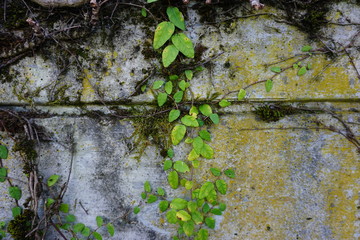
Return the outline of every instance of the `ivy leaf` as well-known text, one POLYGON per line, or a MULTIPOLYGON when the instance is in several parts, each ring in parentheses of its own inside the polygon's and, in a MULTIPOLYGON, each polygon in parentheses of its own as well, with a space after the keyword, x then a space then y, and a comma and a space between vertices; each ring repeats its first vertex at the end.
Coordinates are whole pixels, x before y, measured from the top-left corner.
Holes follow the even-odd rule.
POLYGON ((181 210, 176 213, 176 217, 180 219, 180 220, 186 222, 184 221, 189 221, 191 219, 191 215, 187 212, 185 210, 181 210))
POLYGON ((158 186, 157 191, 158 195, 160 196, 164 196, 165 194, 165 190, 163 188, 159 187, 158 186))
POLYGON ((181 161, 176 161, 174 164, 174 169, 179 172, 182 173, 189 172, 190 170, 188 166, 185 162, 181 161))
POLYGON ((218 114, 214 113, 216 114, 212 114, 211 113, 210 118, 214 124, 218 124, 220 120, 219 121, 219 117, 218 114))
POLYGON ((151 192, 151 186, 149 182, 150 181, 145 181, 144 186, 144 191, 147 192, 151 192))
POLYGON ((142 8, 141 10, 141 14, 143 17, 147 17, 147 12, 145 8, 142 8))
POLYGON ((293 64, 293 68, 296 69, 300 68, 299 67, 298 64, 293 64))
POLYGON ((212 208, 210 212, 215 215, 222 215, 222 211, 219 209, 214 208, 213 210, 212 208))
POLYGON ((0 145, 0 159, 7 159, 8 157, 8 150, 6 146, 0 145))
POLYGON ((115 232, 115 231, 114 227, 112 223, 109 223, 106 225, 107 229, 107 230, 111 237, 113 237, 115 232))
POLYGON ((173 199, 170 205, 170 207, 176 210, 186 209, 184 208, 186 208, 188 203, 185 199, 180 198, 176 198, 174 199, 173 199))
POLYGON ((173 45, 169 45, 163 50, 162 55, 162 59, 163 65, 165 68, 169 66, 176 58, 179 52, 179 50, 173 45))
POLYGON ((204 143, 203 148, 202 148, 200 153, 201 155, 202 156, 208 159, 212 159, 214 154, 214 152, 212 148, 207 144, 204 143))
POLYGON ((175 27, 173 23, 165 21, 166 22, 162 22, 157 26, 155 31, 154 38, 153 46, 155 50, 159 48, 165 44, 171 37, 173 34, 175 30, 175 27))
POLYGON ((197 154, 195 150, 196 149, 192 149, 189 154, 187 159, 190 161, 196 160, 196 159, 200 157, 200 154, 197 154))
POLYGON ((211 134, 206 130, 201 130, 199 133, 199 135, 202 139, 207 141, 211 141, 211 134))
POLYGON ((219 204, 219 209, 222 211, 226 210, 226 204, 222 203, 219 204))
POLYGON ((60 203, 59 210, 60 211, 64 213, 68 213, 69 211, 69 204, 62 203, 61 205, 60 203))
POLYGON ((185 30, 185 26, 184 17, 182 13, 181 13, 177 7, 168 7, 166 11, 170 21, 177 27, 182 30, 185 30))
POLYGON ((65 219, 67 222, 75 222, 76 221, 76 217, 74 215, 70 214, 66 216, 65 219))
POLYGON ((172 150, 171 148, 167 150, 167 155, 169 158, 173 158, 174 157, 174 153, 173 148, 172 150))
POLYGON ((192 80, 193 76, 193 71, 191 70, 185 70, 185 75, 188 80, 192 80))
POLYGON ((188 236, 191 236, 193 234, 194 230, 194 222, 192 221, 188 221, 184 223, 183 226, 184 233, 188 236))
POLYGON ((235 178, 235 173, 232 169, 228 169, 224 171, 224 174, 230 178, 235 178))
POLYGON ((159 204, 159 209, 162 213, 163 212, 167 210, 169 206, 169 202, 164 200, 165 201, 160 201, 159 204))
POLYGON ((179 182, 178 173, 175 171, 171 171, 168 176, 168 182, 171 188, 176 189, 178 188, 179 182))
POLYGON ((171 94, 172 93, 173 85, 171 81, 169 81, 165 83, 165 91, 167 94, 171 94))
POLYGON ((202 214, 198 211, 195 211, 191 213, 193 221, 196 223, 194 224, 200 225, 198 224, 202 224, 204 219, 202 214))
POLYGON ((157 97, 157 100, 158 104, 160 107, 164 105, 167 100, 167 94, 165 93, 159 93, 157 97))
POLYGON ((208 230, 206 229, 200 229, 197 234, 195 239, 193 240, 207 240, 208 238, 208 230))
POLYGON ((93 235, 96 240, 103 240, 102 236, 100 236, 102 235, 97 232, 93 232, 93 235))
POLYGON ((208 196, 211 191, 214 190, 214 184, 211 182, 207 182, 203 184, 200 189, 199 195, 199 199, 202 199, 208 196))
POLYGON ((184 92, 183 91, 179 91, 175 93, 173 97, 174 97, 174 101, 177 103, 181 102, 181 101, 183 97, 184 92))
POLYGON ((140 208, 138 206, 133 209, 134 214, 138 214, 140 212, 140 208))
POLYGON ((204 105, 200 105, 199 108, 200 112, 204 115, 208 117, 212 114, 212 110, 210 106, 207 104, 202 104, 204 105))
POLYGON ((190 213, 195 212, 197 208, 197 203, 193 201, 189 201, 187 204, 187 209, 188 209, 190 213))
POLYGON ((219 102, 220 107, 226 107, 231 105, 231 102, 227 101, 229 100, 224 99, 219 102))
POLYGON ((157 1, 159 0, 147 0, 147 3, 152 3, 157 1))
POLYGON ((74 225, 73 230, 75 233, 80 233, 85 227, 86 226, 82 223, 78 223, 74 225))
POLYGON ((221 174, 221 170, 217 168, 210 168, 210 170, 214 176, 220 176, 221 174))
POLYGON ((180 81, 178 85, 181 90, 184 91, 186 90, 187 84, 185 83, 188 83, 184 80, 180 81))
POLYGON ((210 207, 208 203, 205 203, 203 206, 202 210, 205 214, 209 212, 210 211, 210 207))
POLYGON ((304 52, 308 52, 312 50, 312 47, 307 45, 306 45, 302 47, 301 51, 304 52))
POLYGON ((171 39, 172 42, 177 49, 188 58, 194 58, 194 53, 195 55, 193 43, 191 41, 186 35, 182 33, 177 33, 179 34, 174 34, 171 39))
POLYGON ((147 195, 147 193, 146 192, 142 192, 141 194, 141 198, 144 199, 146 199, 147 195))
POLYGON ((212 189, 209 193, 207 197, 206 195, 206 200, 210 203, 214 205, 215 205, 215 204, 217 200, 217 191, 216 193, 215 189, 212 189))
POLYGON ((242 89, 240 89, 237 97, 239 101, 240 101, 245 98, 246 94, 246 90, 242 89))
POLYGON ((98 227, 101 227, 103 224, 103 218, 101 216, 97 216, 96 219, 96 223, 98 227))
POLYGON ((212 229, 216 228, 215 227, 215 219, 211 218, 212 217, 207 217, 205 220, 205 222, 206 226, 212 229))
POLYGON ((198 168, 200 165, 200 161, 198 160, 194 160, 193 159, 192 164, 194 168, 198 168))
POLYGON ((174 109, 172 110, 171 110, 169 114, 168 121, 171 122, 175 121, 180 115, 181 111, 180 113, 180 110, 174 109))
POLYGON ((268 79, 265 84, 265 86, 266 92, 270 92, 273 87, 273 81, 269 79, 268 79))
POLYGON ((19 207, 14 207, 10 210, 12 210, 12 214, 13 218, 14 218, 19 215, 21 215, 22 209, 19 207))
POLYGON ((220 179, 222 180, 217 180, 216 182, 216 186, 218 190, 221 194, 225 195, 227 191, 227 184, 224 180, 220 179))
POLYGON ((48 178, 47 183, 47 185, 50 187, 54 185, 58 180, 60 176, 58 175, 52 175, 48 178))
POLYGON ((201 137, 197 136, 199 137, 194 138, 194 139, 192 144, 194 149, 197 154, 201 154, 202 148, 203 150, 204 143, 201 137))
POLYGON ((193 187, 194 184, 193 181, 186 181, 185 186, 186 189, 189 190, 193 187))
POLYGON ((163 170, 165 171, 172 168, 172 166, 173 162, 170 160, 166 160, 164 163, 163 170))
POLYGON ((199 127, 199 124, 196 118, 196 117, 188 115, 185 115, 185 116, 181 118, 181 122, 186 126, 191 127, 199 127))
POLYGON ((86 237, 90 236, 90 228, 86 227, 85 227, 81 233, 82 235, 86 237))
POLYGON ((170 75, 169 78, 169 80, 173 81, 177 81, 175 80, 179 79, 179 76, 177 75, 170 75))
POLYGON ((180 143, 184 137, 186 133, 186 127, 183 125, 176 125, 173 129, 171 133, 171 138, 173 145, 176 145, 180 143))
POLYGON ((157 196, 151 194, 151 195, 148 196, 147 203, 150 203, 148 204, 156 202, 158 200, 157 196))
POLYGON ((197 108, 198 107, 192 106, 189 111, 189 114, 192 115, 197 115, 199 112, 197 108))
POLYGON ((300 76, 304 75, 307 71, 306 66, 302 66, 298 71, 297 75, 300 76))
POLYGON ((160 88, 161 88, 161 87, 164 83, 164 81, 158 80, 159 81, 155 81, 153 84, 153 89, 156 90, 160 88))
POLYGON ((279 67, 271 67, 270 70, 275 73, 280 73, 281 72, 281 68, 279 67))
POLYGON ((168 222, 172 224, 176 224, 178 221, 176 214, 177 213, 176 211, 172 209, 173 210, 169 210, 166 214, 166 218, 168 222))
POLYGON ((0 168, 0 182, 4 182, 6 180, 7 174, 7 169, 5 168, 0 168))
POLYGON ((9 195, 13 198, 17 200, 21 200, 20 199, 22 195, 22 192, 20 188, 18 187, 10 187, 8 188, 9 192, 9 195))
POLYGON ((48 198, 46 202, 46 207, 50 207, 52 203, 53 204, 55 201, 55 200, 50 198, 48 198))

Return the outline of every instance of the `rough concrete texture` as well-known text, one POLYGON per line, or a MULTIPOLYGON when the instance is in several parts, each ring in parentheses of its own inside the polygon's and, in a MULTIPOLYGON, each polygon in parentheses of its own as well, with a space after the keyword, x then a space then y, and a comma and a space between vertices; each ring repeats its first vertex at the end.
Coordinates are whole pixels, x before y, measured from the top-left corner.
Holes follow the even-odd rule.
MULTIPOLYGON (((360 239, 360 170, 358 149, 343 135, 323 128, 332 126, 345 134, 344 125, 325 111, 336 111, 358 138, 360 121, 359 107, 360 79, 348 56, 352 58, 353 64, 360 70, 360 56, 358 48, 349 48, 347 53, 331 59, 330 55, 314 54, 303 62, 312 65, 312 69, 303 76, 297 76, 296 70, 291 69, 275 77, 273 89, 268 94, 263 83, 248 87, 247 102, 236 102, 236 92, 226 98, 235 101, 232 106, 217 110, 221 117, 221 122, 208 128, 214 138, 210 144, 215 150, 214 159, 202 161, 200 168, 193 171, 194 179, 200 181, 215 180, 208 169, 212 167, 233 168, 236 172, 236 179, 228 179, 229 193, 219 199, 228 205, 223 216, 216 216, 216 229, 210 231, 210 239, 360 239), (262 121, 253 111, 267 102, 276 102, 303 109, 320 109, 324 112, 301 111, 270 123, 262 121)), ((45 130, 48 139, 37 144, 39 173, 46 179, 53 174, 61 175, 60 183, 66 182, 72 160, 70 183, 63 202, 69 203, 77 220, 92 228, 96 228, 95 216, 104 216, 107 221, 116 219, 114 239, 170 239, 176 229, 165 221, 164 214, 158 214, 157 204, 143 205, 138 216, 128 212, 140 202, 144 181, 150 181, 153 187, 164 187, 170 199, 185 193, 184 189, 173 190, 168 186, 166 174, 162 169, 161 146, 154 144, 154 136, 142 136, 142 128, 137 121, 130 118, 121 119, 109 114, 110 108, 127 109, 138 112, 154 108, 154 95, 149 86, 143 94, 134 94, 139 84, 161 65, 156 58, 149 59, 143 54, 153 40, 145 24, 129 20, 105 42, 99 31, 83 43, 80 48, 87 56, 80 59, 83 69, 70 65, 65 74, 52 59, 38 54, 23 59, 11 67, 10 73, 16 76, 11 82, 2 83, 0 90, 0 104, 12 110, 36 110, 47 115, 34 117, 33 121, 45 130)), ((308 35, 289 23, 276 21, 269 15, 233 19, 216 25, 199 23, 199 13, 190 6, 187 13, 187 34, 195 44, 205 46, 202 61, 212 60, 190 83, 195 101, 207 100, 217 93, 223 94, 243 88, 256 81, 268 79, 274 75, 266 65, 299 54, 303 45, 310 45, 314 48, 323 47, 322 41, 332 47, 331 42, 338 43, 337 47, 349 44, 360 29, 355 25, 323 24, 321 41, 309 40, 308 35)), ((360 22, 360 5, 343 1, 333 5, 325 17, 331 22, 360 22)), ((7 195, 7 186, 0 184, 0 221, 12 219, 9 207, 13 204, 7 195)), ((26 177, 22 174, 20 156, 10 151, 10 158, 3 163, 15 178, 25 181, 26 177)), ((183 160, 190 149, 184 142, 175 147, 175 160, 183 160)), ((285 13, 268 6, 259 13, 280 15, 285 13)), ((13 141, 2 131, 0 141, 11 149, 13 141)), ((161 74, 156 73, 150 77, 147 85, 164 78, 161 74)), ((275 65, 285 68, 293 64, 294 60, 290 59, 275 65)), ((351 43, 359 47, 360 36, 351 43)), ((27 186, 19 181, 22 190, 27 186)), ((236 16, 243 15, 240 8, 236 16)), ((47 239, 55 239, 50 234, 47 239)))

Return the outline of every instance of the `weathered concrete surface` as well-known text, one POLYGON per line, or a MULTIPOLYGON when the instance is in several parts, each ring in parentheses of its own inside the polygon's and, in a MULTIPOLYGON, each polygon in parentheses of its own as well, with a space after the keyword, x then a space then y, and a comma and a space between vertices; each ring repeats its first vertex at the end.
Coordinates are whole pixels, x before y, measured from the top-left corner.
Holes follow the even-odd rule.
MULTIPOLYGON (((344 136, 325 129, 318 130, 315 121, 344 130, 342 125, 328 114, 307 112, 288 116, 275 123, 265 123, 252 113, 257 104, 250 102, 277 101, 291 102, 296 107, 320 109, 339 112, 358 138, 360 119, 359 108, 360 80, 346 55, 334 59, 315 54, 305 61, 311 63, 314 68, 301 78, 292 69, 274 78, 274 87, 270 94, 266 92, 263 83, 247 88, 249 103, 239 103, 218 111, 223 114, 220 124, 211 126, 208 130, 214 135, 211 145, 215 150, 215 159, 203 161, 200 169, 196 170, 194 175, 200 180, 212 179, 209 167, 234 168, 238 177, 229 181, 229 194, 220 199, 229 206, 224 215, 216 218, 217 226, 215 231, 210 231, 210 239, 360 239, 360 179, 359 156, 354 146, 344 136)), ((25 58, 11 68, 15 77, 12 82, 4 83, 0 89, 0 103, 7 106, 28 105, 40 111, 56 115, 43 118, 35 118, 34 122, 45 129, 50 139, 37 145, 39 169, 45 180, 52 174, 61 174, 61 183, 66 180, 72 158, 73 160, 71 179, 64 201, 71 205, 71 213, 75 214, 78 220, 94 228, 96 216, 104 216, 108 219, 114 219, 125 214, 139 203, 144 181, 149 180, 154 187, 164 186, 170 200, 184 190, 174 191, 167 187, 166 175, 162 170, 161 148, 153 144, 151 139, 140 139, 136 121, 114 119, 109 116, 89 115, 95 111, 109 113, 109 109, 101 104, 91 104, 101 101, 116 107, 140 106, 153 101, 154 97, 149 87, 144 94, 132 96, 139 82, 143 81, 159 63, 157 59, 146 59, 142 52, 153 38, 137 23, 129 22, 114 34, 111 45, 96 34, 81 47, 87 57, 80 60, 84 67, 80 70, 75 66, 71 66, 64 75, 53 59, 37 55, 25 58)), ((214 26, 199 24, 197 12, 190 8, 187 32, 194 42, 208 48, 201 58, 205 60, 222 53, 211 65, 193 79, 191 89, 196 99, 203 100, 215 93, 225 93, 242 88, 256 81, 270 78, 273 74, 265 65, 301 53, 301 46, 323 47, 321 42, 311 42, 304 33, 293 26, 275 21, 268 16, 240 19, 214 26)), ((164 215, 158 213, 156 204, 143 206, 138 216, 132 214, 115 222, 116 232, 115 239, 168 239, 177 230, 164 222, 164 215)), ((348 44, 359 29, 356 25, 327 25, 322 28, 324 35, 343 45, 348 44)), ((342 2, 334 5, 327 16, 330 21, 342 21, 344 15, 353 22, 360 22, 360 5, 342 2)), ((26 180, 21 173, 21 162, 18 155, 11 153, 10 159, 3 162, 18 179, 26 180)), ((1 184, 0 220, 10 219, 9 203, 5 185, 1 184)), ((358 69, 360 68, 360 54, 356 48, 350 48, 349 53, 358 69)), ((182 143, 174 149, 184 153, 176 155, 175 160, 184 159, 189 147, 182 143)), ((0 142, 11 147, 13 142, 2 132, 0 142)), ((281 11, 268 7, 263 12, 281 15, 281 11)), ((164 78, 157 72, 149 81, 148 86, 154 81, 164 78)), ((282 67, 291 66, 293 62, 287 61, 278 65, 282 67)), ((354 46, 359 46, 360 38, 355 38, 354 46)), ((235 93, 228 98, 236 99, 235 93)))

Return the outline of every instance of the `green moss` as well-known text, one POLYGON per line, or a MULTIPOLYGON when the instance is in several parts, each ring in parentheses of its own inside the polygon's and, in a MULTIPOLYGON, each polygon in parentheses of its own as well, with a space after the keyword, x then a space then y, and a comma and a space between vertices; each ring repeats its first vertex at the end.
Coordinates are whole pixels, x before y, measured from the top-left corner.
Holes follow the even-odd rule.
POLYGON ((16 216, 15 219, 11 220, 8 225, 7 230, 11 235, 14 240, 31 240, 35 239, 35 235, 31 235, 28 237, 25 236, 31 231, 31 223, 34 216, 33 212, 27 209, 25 209, 23 214, 16 216))
POLYGON ((296 109, 295 109, 290 106, 283 106, 267 105, 263 105, 265 106, 261 106, 255 109, 255 114, 263 121, 268 122, 272 122, 277 121, 286 116, 287 115, 293 114, 297 112, 296 109))
POLYGON ((15 152, 20 152, 21 155, 24 159, 24 163, 23 172, 26 174, 30 173, 31 170, 32 172, 33 166, 38 155, 37 154, 36 150, 34 149, 35 145, 35 142, 32 140, 23 139, 16 142, 12 150, 15 152))

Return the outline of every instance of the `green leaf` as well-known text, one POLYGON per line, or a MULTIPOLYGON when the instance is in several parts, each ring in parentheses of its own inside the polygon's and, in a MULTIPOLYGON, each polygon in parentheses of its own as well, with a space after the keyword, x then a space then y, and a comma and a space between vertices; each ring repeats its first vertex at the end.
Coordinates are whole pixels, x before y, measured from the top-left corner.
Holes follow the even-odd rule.
POLYGON ((186 189, 189 190, 193 187, 194 183, 193 181, 186 181, 185 186, 186 189))
POLYGON ((186 208, 188 203, 185 199, 180 198, 177 198, 173 199, 170 205, 171 208, 178 210, 184 209, 186 208))
POLYGON ((161 87, 164 83, 164 81, 158 80, 159 81, 155 81, 153 84, 153 89, 157 90, 157 89, 161 88, 161 87))
POLYGON ((212 110, 210 106, 211 105, 205 104, 201 105, 199 107, 200 112, 204 115, 208 117, 212 114, 212 110))
POLYGON ((154 49, 157 49, 161 47, 170 39, 173 34, 175 30, 175 27, 173 23, 165 21, 166 22, 161 22, 156 28, 154 36, 154 40, 153 45, 154 49))
POLYGON ((180 185, 184 187, 185 187, 185 185, 187 181, 186 179, 181 179, 180 181, 180 185))
POLYGON ((212 159, 214 154, 214 152, 212 148, 207 144, 204 143, 203 148, 202 148, 200 153, 201 155, 202 156, 208 159, 212 159))
POLYGON ((214 124, 218 124, 220 120, 219 121, 219 117, 218 114, 214 113, 216 114, 212 114, 211 113, 210 118, 214 124))
POLYGON ((193 76, 193 71, 191 70, 185 70, 185 75, 188 80, 192 80, 193 76))
POLYGON ((222 211, 226 210, 226 204, 222 203, 219 204, 219 209, 222 211))
POLYGON ((176 125, 173 129, 171 133, 171 138, 173 145, 177 145, 181 142, 184 137, 186 133, 186 127, 183 125, 176 125))
POLYGON ((293 68, 296 69, 300 68, 299 67, 298 64, 293 64, 293 68))
POLYGON ((179 172, 182 173, 189 172, 190 170, 190 169, 186 163, 182 161, 176 161, 174 164, 174 169, 179 172))
POLYGON ((8 150, 6 146, 2 145, 0 145, 0 159, 7 159, 8 157, 8 150))
POLYGON ((212 189, 206 197, 206 200, 210 203, 214 205, 215 205, 215 204, 217 200, 217 191, 216 193, 215 189, 212 189))
POLYGON ((150 184, 149 181, 146 181, 144 184, 144 191, 147 192, 151 192, 152 189, 150 184))
POLYGON ((182 13, 181 13, 177 7, 168 7, 166 11, 170 21, 177 27, 182 30, 185 30, 185 26, 184 17, 182 13))
POLYGON ((106 225, 107 229, 107 230, 111 237, 113 237, 115 232, 115 231, 114 227, 112 223, 109 223, 106 225))
POLYGON ((158 104, 160 107, 164 105, 167 100, 167 94, 165 93, 159 93, 157 97, 157 100, 158 104))
POLYGON ((312 68, 312 67, 311 63, 308 63, 306 67, 307 67, 308 70, 311 70, 312 68))
POLYGON ((168 176, 168 182, 171 188, 176 189, 177 189, 179 185, 179 181, 178 174, 176 171, 171 171, 168 176))
POLYGON ((90 228, 86 227, 82 230, 81 234, 86 237, 90 236, 90 228))
POLYGON ((161 212, 163 212, 167 210, 169 206, 169 202, 167 201, 160 201, 159 204, 159 208, 161 212))
POLYGON ((225 195, 227 191, 227 183, 223 180, 217 180, 216 182, 216 186, 218 190, 221 194, 225 195))
POLYGON ((164 168, 164 172, 165 171, 169 169, 173 167, 172 166, 173 162, 170 160, 166 160, 164 163, 163 170, 164 168))
POLYGON ((184 80, 183 80, 179 82, 178 85, 181 90, 184 91, 186 90, 187 84, 185 83, 188 83, 184 80))
MULTIPOLYGON (((200 207, 205 203, 205 199, 197 199, 197 203, 198 207, 200 207)), ((200 190, 199 188, 198 190, 200 190)))
POLYGON ((184 92, 183 91, 179 91, 175 93, 173 97, 174 97, 174 101, 177 103, 181 102, 182 98, 183 98, 184 92))
POLYGON ((146 85, 142 85, 141 87, 141 91, 144 92, 145 92, 147 86, 146 85))
POLYGON ((142 8, 141 10, 141 14, 143 17, 147 17, 147 12, 145 8, 142 8))
POLYGON ((184 223, 183 228, 185 235, 190 236, 193 234, 194 230, 194 222, 192 221, 188 221, 184 223))
POLYGON ((304 52, 308 52, 312 50, 312 47, 307 45, 306 45, 302 47, 301 51, 304 52))
POLYGON ((190 213, 195 212, 197 208, 197 203, 193 201, 189 201, 187 204, 187 209, 188 209, 190 213))
POLYGON ((265 82, 265 86, 266 92, 270 92, 273 87, 273 81, 269 79, 265 82))
POLYGON ((60 211, 64 213, 68 213, 69 211, 69 204, 62 203, 61 205, 60 203, 59 210, 60 211))
POLYGON ((307 71, 307 70, 306 66, 302 66, 298 71, 297 75, 300 76, 304 75, 307 71))
POLYGON ((173 148, 172 150, 171 148, 167 150, 167 155, 169 158, 173 158, 174 157, 174 153, 173 148))
POLYGON ((205 217, 205 222, 206 226, 212 229, 216 228, 215 227, 215 219, 211 218, 212 217, 207 217, 206 219, 205 217))
POLYGON ((100 236, 102 235, 97 232, 93 232, 93 235, 96 240, 103 240, 102 236, 100 236))
POLYGON ((0 229, 4 229, 6 225, 5 221, 0 221, 0 229))
POLYGON ((231 102, 227 101, 229 100, 224 99, 219 102, 220 107, 226 107, 231 105, 231 102))
POLYGON ((147 3, 152 3, 157 1, 159 0, 147 0, 147 3))
POLYGON ((204 218, 202 214, 198 211, 195 211, 191 213, 193 221, 198 225, 203 223, 204 218))
POLYGON ((235 178, 235 173, 232 169, 228 169, 224 171, 224 174, 230 178, 235 178))
POLYGON ((213 210, 212 208, 210 212, 215 215, 222 215, 222 211, 219 209, 214 208, 213 210))
POLYGON ((242 89, 240 89, 238 94, 237 97, 239 101, 243 100, 245 98, 246 94, 246 90, 242 89))
POLYGON ((101 216, 97 216, 96 219, 97 226, 100 227, 103 225, 103 218, 101 216))
POLYGON ((194 160, 193 159, 192 164, 194 168, 198 168, 200 165, 200 161, 198 160, 194 160))
POLYGON ((12 214, 13 218, 14 218, 19 215, 21 215, 22 209, 19 207, 13 207, 12 210, 12 214))
POLYGON ((52 204, 56 201, 54 199, 48 198, 46 202, 46 206, 47 208, 51 206, 51 204, 52 204))
POLYGON ((186 222, 184 221, 189 221, 191 219, 191 215, 186 211, 185 210, 181 210, 176 213, 176 217, 180 219, 180 220, 186 222))
POLYGON ((177 213, 176 211, 172 209, 173 210, 169 210, 166 214, 166 217, 167 221, 171 224, 176 224, 178 221, 176 214, 177 213))
POLYGON ((80 233, 85 227, 86 226, 82 223, 78 223, 74 225, 73 230, 75 233, 80 233))
POLYGON ((74 215, 70 214, 66 216, 65 220, 68 222, 75 222, 76 221, 76 217, 74 215))
POLYGON ((270 70, 275 73, 280 73, 281 72, 281 68, 279 67, 271 67, 270 70))
POLYGON ((58 180, 60 176, 58 175, 52 175, 48 178, 47 183, 47 185, 50 187, 54 185, 58 180))
POLYGON ((173 81, 177 81, 175 80, 179 79, 179 76, 177 75, 170 75, 169 78, 169 80, 173 81))
POLYGON ((134 214, 138 214, 140 212, 140 208, 138 206, 133 209, 134 214))
POLYGON ((144 199, 146 199, 147 195, 146 192, 142 192, 141 194, 141 198, 144 199))
POLYGON ((221 174, 221 170, 217 168, 210 168, 210 170, 214 176, 220 176, 221 174))
POLYGON ((192 106, 189 111, 189 114, 192 115, 197 115, 199 112, 197 108, 198 107, 192 106))
POLYGON ((208 240, 208 230, 206 229, 200 229, 197 234, 194 240, 208 240))
POLYGON ((17 200, 19 200, 21 198, 22 194, 22 192, 20 188, 18 187, 10 187, 8 188, 9 192, 9 195, 13 198, 17 200))
POLYGON ((181 118, 181 122, 186 126, 191 127, 199 127, 199 124, 197 120, 196 121, 196 117, 188 115, 185 115, 185 116, 181 118))
POLYGON ((179 34, 174 34, 171 39, 172 42, 177 49, 184 55, 189 58, 194 58, 194 53, 195 55, 193 43, 191 41, 186 35, 182 33, 177 33, 179 34))
POLYGON ((204 213, 208 213, 210 211, 210 207, 208 203, 205 203, 203 206, 202 210, 204 213))
POLYGON ((156 202, 158 200, 157 196, 153 195, 149 195, 147 201, 147 203, 150 203, 148 204, 156 202))
POLYGON ((196 159, 200 157, 200 154, 197 154, 195 150, 196 149, 192 149, 189 154, 187 159, 190 161, 196 160, 196 159))
POLYGON ((189 138, 186 138, 184 142, 188 144, 189 144, 193 143, 193 139, 188 137, 189 138))
POLYGON ((167 94, 171 94, 172 93, 173 85, 171 81, 169 81, 165 83, 165 91, 167 94))
POLYGON ((214 190, 214 186, 215 187, 213 183, 211 182, 207 182, 203 184, 200 189, 199 195, 199 199, 202 199, 208 196, 211 191, 214 190))
POLYGON ((201 137, 199 136, 193 139, 193 143, 192 144, 194 149, 197 154, 201 154, 202 148, 203 150, 204 143, 201 137))
POLYGON ((169 66, 176 58, 179 52, 179 50, 173 45, 169 45, 163 50, 162 55, 162 59, 163 65, 165 68, 169 66))
POLYGON ((207 141, 211 141, 211 134, 206 130, 201 130, 199 133, 199 135, 202 139, 207 141))
POLYGON ((2 167, 1 169, 0 167, 0 182, 4 182, 6 180, 7 174, 7 169, 2 167))

